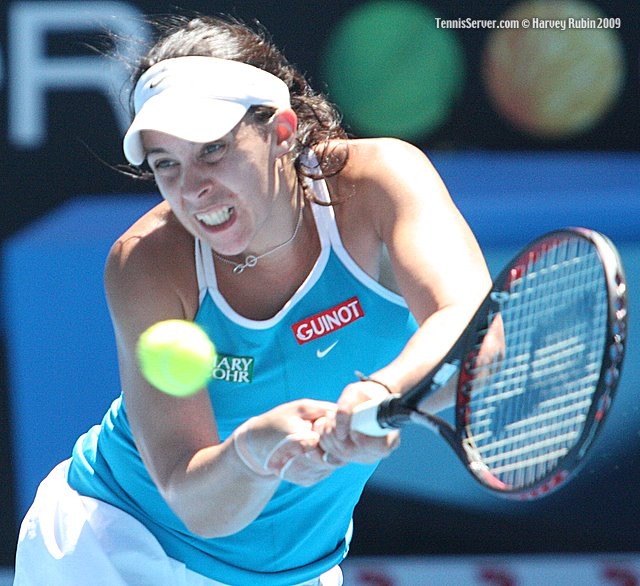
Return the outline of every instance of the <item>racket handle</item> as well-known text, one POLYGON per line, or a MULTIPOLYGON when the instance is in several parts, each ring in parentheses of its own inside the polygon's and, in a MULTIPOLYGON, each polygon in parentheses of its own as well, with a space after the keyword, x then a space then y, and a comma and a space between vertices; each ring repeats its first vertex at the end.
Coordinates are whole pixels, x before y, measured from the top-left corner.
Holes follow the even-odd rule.
POLYGON ((387 424, 384 417, 380 417, 380 414, 385 413, 388 409, 389 403, 399 396, 393 395, 380 399, 373 399, 362 403, 356 406, 353 410, 351 420, 351 430, 370 436, 379 437, 387 435, 397 428, 387 424))

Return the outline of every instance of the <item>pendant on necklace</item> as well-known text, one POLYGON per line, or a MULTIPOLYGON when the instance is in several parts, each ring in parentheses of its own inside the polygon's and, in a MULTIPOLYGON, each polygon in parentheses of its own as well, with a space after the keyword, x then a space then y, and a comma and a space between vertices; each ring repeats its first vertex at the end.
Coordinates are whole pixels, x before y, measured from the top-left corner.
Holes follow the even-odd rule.
POLYGON ((256 266, 258 259, 259 258, 253 255, 248 255, 245 259, 244 263, 240 263, 235 265, 233 269, 233 273, 238 274, 242 273, 246 268, 251 268, 256 266))

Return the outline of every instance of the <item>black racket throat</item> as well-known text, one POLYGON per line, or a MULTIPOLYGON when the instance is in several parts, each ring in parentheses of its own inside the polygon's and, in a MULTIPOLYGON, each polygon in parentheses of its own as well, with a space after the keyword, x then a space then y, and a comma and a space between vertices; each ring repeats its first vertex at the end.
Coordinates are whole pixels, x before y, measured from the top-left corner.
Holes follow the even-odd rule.
MULTIPOLYGON (((458 380, 451 380, 460 376, 461 366, 461 357, 466 347, 483 332, 482 323, 486 316, 495 305, 490 292, 480 306, 458 340, 439 364, 411 389, 402 394, 394 394, 384 400, 380 405, 378 412, 378 422, 382 428, 400 428, 410 423, 418 423, 442 434, 443 428, 447 425, 445 420, 426 411, 422 406, 426 399, 435 395, 445 387, 455 382, 455 388, 459 387, 458 380)), ((452 394, 457 395, 458 390, 452 390, 452 394)), ((454 396, 454 401, 458 404, 458 398, 454 396)))
MULTIPOLYGON (((442 433, 443 426, 447 425, 444 420, 425 411, 421 406, 427 398, 433 396, 452 382, 451 378, 460 376, 461 364, 461 358, 465 350, 472 342, 485 333, 482 325, 490 314, 499 311, 494 292, 493 287, 481 303, 474 315, 454 345, 436 367, 411 389, 402 394, 394 394, 381 402, 378 411, 378 422, 382 428, 395 429, 400 428, 410 423, 417 423, 442 433)), ((455 402, 459 403, 456 396, 455 402)))

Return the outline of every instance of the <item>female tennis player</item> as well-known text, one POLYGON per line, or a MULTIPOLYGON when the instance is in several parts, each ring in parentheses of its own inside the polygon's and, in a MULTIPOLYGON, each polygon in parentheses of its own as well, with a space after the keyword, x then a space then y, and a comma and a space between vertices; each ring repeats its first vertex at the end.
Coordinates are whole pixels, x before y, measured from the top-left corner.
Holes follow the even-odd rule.
POLYGON ((104 278, 118 349, 122 391, 102 421, 77 440, 72 455, 44 480, 20 530, 15 584, 62 585, 96 584, 239 585, 341 585, 340 563, 347 553, 352 532, 352 512, 376 463, 398 446, 398 433, 380 439, 339 432, 333 424, 360 402, 411 387, 436 363, 456 338, 491 285, 479 247, 428 159, 417 148, 395 139, 348 139, 335 110, 261 33, 229 19, 204 17, 194 20, 174 18, 140 64, 133 80, 131 125, 124 138, 124 152, 133 172, 153 179, 164 200, 119 237, 109 254, 104 278), (176 398, 153 389, 140 375, 134 352, 138 337, 149 325, 171 318, 194 320, 208 332, 220 352, 209 388, 187 398, 176 398), (372 375, 378 382, 356 380, 355 369, 372 375))

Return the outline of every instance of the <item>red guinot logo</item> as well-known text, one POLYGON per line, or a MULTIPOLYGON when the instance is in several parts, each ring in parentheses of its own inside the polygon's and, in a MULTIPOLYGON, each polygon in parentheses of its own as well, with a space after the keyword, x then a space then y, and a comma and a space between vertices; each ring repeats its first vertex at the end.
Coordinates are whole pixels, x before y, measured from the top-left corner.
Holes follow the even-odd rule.
POLYGON ((301 345, 321 337, 350 324, 364 316, 364 313, 357 297, 353 297, 335 306, 293 324, 292 329, 297 342, 301 345))

